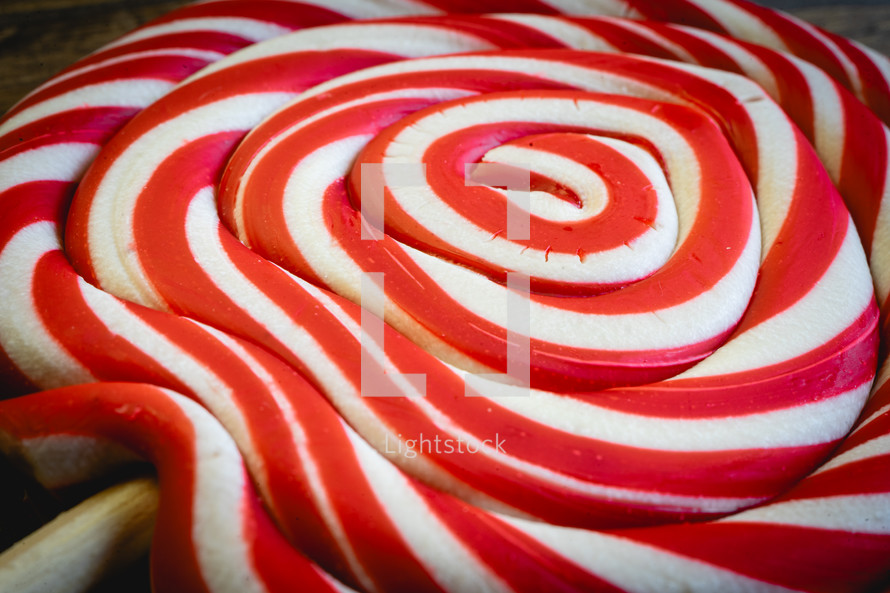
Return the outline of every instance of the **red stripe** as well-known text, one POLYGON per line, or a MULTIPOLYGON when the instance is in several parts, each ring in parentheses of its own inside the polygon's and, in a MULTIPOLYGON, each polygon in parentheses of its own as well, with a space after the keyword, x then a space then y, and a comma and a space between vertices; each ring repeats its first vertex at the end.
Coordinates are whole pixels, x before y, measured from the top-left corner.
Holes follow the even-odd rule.
POLYGON ((597 405, 630 413, 652 416, 691 418, 713 418, 758 413, 821 401, 841 394, 870 382, 874 375, 877 343, 876 326, 876 308, 870 307, 848 328, 837 336, 802 355, 781 363, 741 372, 689 379, 670 379, 662 383, 625 389, 614 389, 602 394, 583 394, 576 396, 584 399, 593 398, 597 405))
POLYGON ((731 0, 734 4, 762 21, 765 25, 778 35, 794 55, 818 66, 833 78, 849 89, 852 85, 851 81, 845 70, 842 62, 834 52, 812 33, 788 18, 786 14, 743 0, 731 0))
MULTIPOLYGON (((220 174, 226 158, 245 132, 239 130, 208 135, 183 146, 158 163, 149 181, 141 190, 135 205, 133 216, 133 235, 139 250, 139 262, 154 288, 178 314, 192 314, 180 303, 188 303, 197 294, 214 295, 214 299, 227 302, 218 315, 231 318, 231 324, 241 324, 259 331, 249 314, 234 307, 228 296, 221 293, 214 280, 196 261, 186 234, 185 224, 188 208, 198 192, 211 187, 220 174)), ((87 250, 88 234, 78 238, 87 250)))
POLYGON ((427 505, 461 543, 466 550, 514 590, 566 592, 608 593, 622 591, 613 585, 554 552, 534 539, 490 515, 482 513, 472 507, 454 503, 451 498, 428 488, 418 488, 427 505))
POLYGON ((890 380, 882 384, 878 389, 874 389, 860 416, 854 431, 848 437, 837 453, 839 454, 873 439, 878 438, 890 433, 890 409, 876 416, 881 409, 890 406, 890 380))
MULTIPOLYGON (((126 107, 78 107, 72 110, 53 114, 16 128, 0 137, 0 151, 18 150, 43 145, 83 141, 95 143, 100 146, 105 144, 119 128, 138 112, 138 108, 126 107)), ((3 152, 4 157, 13 153, 3 152)))
POLYGON ((658 2, 653 2, 645 0, 629 0, 628 4, 632 10, 642 14, 645 20, 661 21, 708 30, 723 34, 728 33, 721 23, 700 7, 697 3, 686 0, 662 0, 658 2))
MULTIPOLYGON (((712 286, 729 271, 747 241, 751 214, 750 187, 742 172, 734 167, 735 157, 717 132, 700 116, 681 106, 658 104, 658 116, 681 130, 701 158, 702 178, 713 182, 703 189, 702 203, 689 239, 663 268, 643 282, 627 287, 619 293, 603 294, 596 299, 569 299, 536 295, 535 300, 572 311, 609 314, 649 312, 654 306, 667 307, 685 302, 692 296, 686 288, 691 285, 705 289, 712 286), (732 226, 715 224, 714 220, 732 220, 732 226), (699 261, 700 266, 689 266, 689 258, 699 261), (725 218, 713 216, 720 210, 725 218)), ((514 130, 507 124, 477 127, 467 133, 455 133, 435 142, 428 151, 428 159, 438 165, 428 169, 427 178, 430 184, 443 199, 466 192, 463 174, 463 163, 478 161, 487 149, 500 143, 514 141, 523 135, 565 129, 560 125, 526 124, 514 130)), ((446 245, 434 234, 421 228, 393 200, 386 200, 387 222, 393 221, 395 237, 409 237, 409 245, 431 247, 433 252, 468 265, 479 266, 478 259, 462 252, 458 247, 446 245), (405 220, 401 229, 398 220, 405 220)), ((380 162, 378 156, 399 130, 410 127, 427 115, 429 109, 409 115, 374 138, 360 157, 360 162, 380 162)), ((599 100, 651 114, 654 102, 622 97, 599 100)), ((534 93, 534 97, 557 100, 582 99, 583 95, 541 90, 534 93)), ((460 101, 465 104, 511 97, 490 93, 460 101)), ((658 154, 656 149, 645 144, 642 138, 625 135, 624 140, 640 144, 658 154)), ((505 214, 483 214, 483 220, 506 220, 505 214)), ((549 235, 534 247, 542 249, 553 237, 549 235)), ((453 81, 462 74, 457 71, 449 71, 447 77, 453 81)), ((555 250, 575 252, 567 246, 556 243, 555 250)), ((579 132, 603 133, 600 129, 579 130, 579 132)), ((489 225, 488 230, 494 234, 499 228, 489 225)), ((483 207, 473 200, 472 210, 483 207)), ((553 289, 549 282, 544 290, 553 289)), ((446 75, 438 73, 439 81, 446 75)), ((479 73, 467 74, 477 78, 479 73)), ((470 211, 468 205, 460 210, 470 211)))
POLYGON ((844 132, 843 159, 838 186, 844 197, 857 228, 866 254, 870 254, 872 248, 880 208, 888 206, 888 200, 883 198, 888 182, 888 159, 890 159, 890 148, 887 143, 887 130, 876 117, 848 93, 841 94, 844 132))
POLYGON ((315 4, 294 2, 282 0, 227 0, 223 2, 209 2, 185 6, 165 14, 139 29, 194 18, 214 18, 214 17, 251 19, 269 23, 296 30, 297 29, 334 24, 344 21, 347 17, 333 10, 323 8, 315 4))
POLYGON ((230 33, 202 30, 190 30, 179 32, 172 32, 130 42, 124 42, 114 46, 101 49, 94 53, 82 58, 61 72, 62 74, 110 59, 123 57, 141 52, 152 51, 175 51, 181 49, 216 52, 223 55, 227 55, 250 44, 248 40, 230 33))
POLYGON ((558 11, 548 4, 537 0, 487 0, 484 5, 474 0, 425 0, 425 4, 435 7, 446 13, 499 13, 513 12, 543 14, 558 14, 558 11))
POLYGON ((886 576, 887 557, 890 553, 890 536, 865 534, 772 524, 744 523, 715 523, 705 524, 688 524, 624 532, 623 535, 633 540, 721 567, 755 579, 782 586, 817 593, 861 592, 878 579, 886 576))
POLYGON ((194 434, 191 422, 167 396, 149 385, 123 384, 88 385, 40 393, 21 398, 0 402, 0 421, 5 431, 19 439, 58 434, 92 436, 118 443, 151 460, 157 467, 162 495, 155 528, 152 552, 153 586, 160 590, 205 591, 190 533, 195 484, 194 465, 199 462, 194 456, 194 434))
MULTIPOLYGON (((473 16, 446 14, 432 17, 404 17, 377 22, 392 22, 400 25, 416 23, 423 26, 440 27, 447 31, 459 32, 483 39, 502 49, 536 47, 567 47, 563 41, 535 28, 531 25, 517 23, 504 19, 473 15, 473 16)), ((363 26, 363 21, 352 21, 357 26, 363 26)), ((514 8, 507 12, 515 12, 514 8)))
MULTIPOLYGON (((247 499, 246 508, 242 515, 242 525, 249 538, 249 551, 253 566, 266 589, 270 593, 292 593, 298 585, 300 591, 313 592, 329 592, 333 593, 341 591, 323 577, 321 571, 309 559, 283 539, 261 505, 261 501, 253 497, 247 499)), ((173 591, 181 590, 175 582, 173 591)))
MULTIPOLYGON (((437 389, 426 398, 450 419, 481 441, 487 439, 492 448, 499 441, 504 452, 509 456, 585 482, 638 490, 643 494, 652 492, 681 495, 737 498, 773 496, 816 466, 837 442, 829 441, 819 445, 762 449, 692 452, 655 450, 615 444, 602 440, 571 435, 504 410, 488 400, 441 394, 437 389)), ((576 523, 586 521, 584 503, 600 504, 604 495, 571 493, 569 489, 549 480, 528 475, 482 455, 460 453, 455 435, 441 428, 421 411, 406 403, 396 405, 388 401, 375 399, 366 402, 395 434, 410 439, 450 472, 490 495, 549 520, 576 523), (561 499, 559 505, 552 505, 553 497, 561 499)), ((640 510, 645 514, 662 511, 671 516, 688 511, 646 502, 618 502, 606 503, 640 510)), ((616 520, 620 523, 633 519, 620 515, 616 520)))
MULTIPOLYGON (((592 129, 569 129, 556 125, 507 121, 448 133, 431 144, 423 156, 431 181, 431 187, 441 201, 462 216, 494 235, 503 233, 508 216, 506 204, 501 195, 481 187, 467 187, 462 165, 480 161, 486 152, 498 146, 519 146, 563 156, 591 169, 604 180, 608 195, 606 208, 594 217, 569 223, 553 222, 534 216, 530 216, 530 239, 516 241, 517 245, 527 246, 542 251, 548 248, 553 252, 574 255, 579 247, 586 253, 592 254, 627 245, 651 229, 657 214, 656 196, 651 182, 633 161, 613 148, 584 134, 597 132, 592 129), (471 154, 463 154, 471 145, 471 154)), ((388 232, 402 242, 418 244, 410 231, 401 230, 407 225, 413 228, 419 225, 392 200, 386 202, 396 206, 387 210, 388 232)), ((478 261, 478 256, 467 255, 461 259, 463 263, 501 281, 505 280, 504 272, 478 261)), ((538 290, 574 293, 584 291, 583 286, 538 280, 538 290)), ((461 250, 459 246, 446 243, 433 233, 433 243, 423 247, 453 258, 461 250)), ((393 127, 399 131, 409 126, 401 122, 393 127)), ((534 95, 523 93, 523 99, 534 100, 534 95)), ((532 185, 531 191, 540 189, 532 185)))
MULTIPOLYGON (((700 33, 692 29, 685 29, 674 25, 648 21, 634 21, 634 25, 643 27, 651 31, 655 35, 679 46, 692 57, 693 63, 734 73, 743 74, 743 69, 733 56, 725 51, 721 46, 710 42, 704 33, 700 33)), ((727 36, 721 39, 730 45, 739 43, 727 36)), ((647 52, 632 51, 628 53, 641 53, 654 57, 658 57, 658 55, 647 52)), ((678 55, 674 58, 688 63, 689 60, 681 55, 678 55)))
POLYGON ((592 33, 605 39, 608 43, 617 48, 619 53, 639 54, 655 58, 684 61, 688 61, 685 55, 673 49, 672 45, 677 45, 690 54, 697 63, 709 62, 713 67, 731 71, 738 71, 738 66, 733 59, 718 48, 687 32, 663 23, 633 20, 628 23, 594 17, 565 17, 568 21, 583 25, 592 33), (657 41, 637 32, 637 28, 650 31, 657 41))
POLYGON ((25 227, 38 222, 63 220, 70 199, 76 187, 74 183, 62 181, 32 181, 17 185, 0 194, 0 253, 4 250, 10 241, 25 227))
MULTIPOLYGON (((890 493, 890 452, 880 455, 846 463, 838 467, 832 468, 810 476, 795 486, 793 490, 785 496, 778 498, 777 501, 814 499, 835 496, 856 496, 870 494, 883 494, 890 493)), ((837 457, 837 453, 832 457, 837 457)))
MULTIPOLYGON (((361 241, 356 232, 358 215, 344 195, 344 188, 336 184, 329 188, 325 196, 330 232, 363 268, 371 272, 383 272, 390 281, 386 286, 387 297, 400 304, 414 319, 422 322, 426 328, 459 350, 498 372, 506 371, 506 329, 470 313, 426 274, 388 237, 381 241, 361 241)), ((660 349, 658 357, 652 357, 652 351, 610 351, 569 347, 535 339, 531 340, 531 385, 561 392, 576 389, 594 390, 621 385, 640 384, 672 376, 707 355, 725 339, 728 332, 707 341, 671 349, 660 349)), ((550 297, 532 295, 534 300, 545 301, 550 297)))
POLYGON ((770 49, 747 43, 735 42, 740 46, 766 64, 772 74, 778 89, 779 97, 775 99, 780 104, 784 111, 797 125, 812 143, 815 137, 814 99, 807 80, 800 68, 785 55, 770 49))
MULTIPOLYGON (((61 251, 50 251, 43 255, 36 265, 31 290, 34 301, 35 311, 55 339, 80 363, 99 379, 106 380, 151 382, 184 392, 188 390, 173 373, 106 326, 83 299, 78 277, 73 272, 61 251)), ((83 290, 96 290, 85 286, 83 290)))
POLYGON ((399 513, 399 509, 390 510, 382 505, 365 477, 365 469, 360 466, 342 420, 330 406, 308 405, 304 403, 298 410, 299 416, 306 419, 300 423, 309 434, 309 446, 320 473, 320 479, 330 497, 347 538, 362 566, 381 591, 417 590, 440 591, 439 587, 414 553, 390 518, 390 513, 399 513))
POLYGON ((13 112, 19 112, 31 106, 89 86, 110 83, 121 83, 130 85, 147 80, 155 80, 177 82, 206 66, 208 62, 204 59, 182 56, 144 56, 127 60, 125 65, 118 63, 98 67, 72 76, 49 86, 43 87, 16 106, 13 112))
POLYGON ((856 66, 860 80, 865 104, 886 124, 890 125, 890 81, 878 67, 875 61, 859 47, 847 39, 834 34, 828 33, 831 38, 841 49, 844 53, 856 66))
POLYGON ((848 233, 848 213, 843 202, 810 145, 806 143, 799 131, 794 131, 797 136, 797 168, 794 175, 796 180, 790 206, 777 236, 763 260, 756 288, 747 312, 737 331, 741 333, 771 318, 792 306, 809 293, 833 263, 848 233))

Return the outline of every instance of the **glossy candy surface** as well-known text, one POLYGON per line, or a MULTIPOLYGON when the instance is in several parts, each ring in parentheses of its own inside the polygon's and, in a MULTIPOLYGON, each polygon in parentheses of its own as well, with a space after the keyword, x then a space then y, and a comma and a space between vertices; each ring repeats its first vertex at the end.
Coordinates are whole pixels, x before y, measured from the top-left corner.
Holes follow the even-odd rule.
POLYGON ((14 106, 0 124, 0 375, 8 399, 0 403, 0 443, 51 489, 85 479, 120 461, 122 447, 156 464, 162 490, 152 576, 157 590, 257 591, 347 587, 365 591, 862 590, 890 574, 890 392, 886 359, 890 282, 888 141, 890 61, 755 4, 725 1, 482 4, 472 16, 463 3, 212 1, 177 10, 75 64, 14 106))

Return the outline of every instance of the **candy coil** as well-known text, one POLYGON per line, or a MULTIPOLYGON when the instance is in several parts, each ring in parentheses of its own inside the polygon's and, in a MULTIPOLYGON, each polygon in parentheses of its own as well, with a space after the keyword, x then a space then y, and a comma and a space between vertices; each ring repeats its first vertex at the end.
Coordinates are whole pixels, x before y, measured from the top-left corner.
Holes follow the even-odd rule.
POLYGON ((888 59, 776 12, 741 2, 454 3, 211 1, 174 11, 76 63, 12 107, 0 124, 0 369, 7 399, 0 403, 0 444, 50 489, 82 481, 139 456, 156 464, 161 494, 152 576, 156 590, 324 590, 866 591, 890 573, 890 452, 886 355, 889 281, 888 59))

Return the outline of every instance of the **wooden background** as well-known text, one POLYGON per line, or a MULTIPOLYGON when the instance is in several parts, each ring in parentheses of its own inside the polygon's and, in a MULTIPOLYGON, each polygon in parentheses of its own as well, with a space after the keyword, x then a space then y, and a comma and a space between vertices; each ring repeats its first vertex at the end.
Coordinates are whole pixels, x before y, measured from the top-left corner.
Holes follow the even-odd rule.
MULTIPOLYGON (((18 99, 64 67, 139 25, 184 3, 180 0, 0 0, 0 113, 4 112, 18 99)), ((762 4, 786 10, 815 24, 850 38, 856 39, 885 54, 890 56, 890 0, 859 0, 849 3, 830 2, 823 0, 761 0, 762 4)))

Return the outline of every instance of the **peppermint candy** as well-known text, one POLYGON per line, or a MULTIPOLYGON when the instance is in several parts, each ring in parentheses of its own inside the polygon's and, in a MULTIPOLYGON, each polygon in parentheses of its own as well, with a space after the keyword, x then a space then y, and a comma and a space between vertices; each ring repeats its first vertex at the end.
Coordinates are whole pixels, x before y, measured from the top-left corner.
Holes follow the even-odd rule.
POLYGON ((7 393, 35 393, 0 403, 0 444, 26 461, 46 487, 65 487, 138 455, 158 466, 161 502, 152 558, 157 589, 290 590, 300 581, 322 589, 391 590, 859 590, 887 576, 890 541, 887 428, 888 250, 888 61, 864 48, 755 5, 719 2, 558 5, 478 6, 484 17, 441 3, 210 2, 183 7, 86 58, 21 100, 0 123, 0 350, 7 393))

